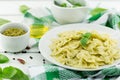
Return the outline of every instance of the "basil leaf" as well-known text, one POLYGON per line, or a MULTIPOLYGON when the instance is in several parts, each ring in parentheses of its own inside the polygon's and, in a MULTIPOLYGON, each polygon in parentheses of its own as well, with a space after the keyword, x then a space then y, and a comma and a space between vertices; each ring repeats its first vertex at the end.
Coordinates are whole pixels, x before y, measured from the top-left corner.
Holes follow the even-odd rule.
POLYGON ((118 28, 120 29, 120 21, 118 24, 118 28))
POLYGON ((90 17, 88 20, 89 23, 95 21, 101 17, 104 13, 99 13, 95 15, 90 17))
POLYGON ((80 42, 83 47, 86 46, 89 39, 87 38, 82 38, 80 41, 80 42))
MULTIPOLYGON (((9 79, 13 77, 14 76, 16 76, 14 75, 18 72, 17 71, 14 67, 10 66, 9 67, 5 67, 3 70, 3 76, 2 74, 3 78, 9 79)), ((17 79, 16 78, 16 80, 17 80, 17 79)))
POLYGON ((4 19, 0 18, 0 26, 11 21, 4 19))
POLYGON ((67 4, 65 3, 63 3, 59 6, 63 7, 67 7, 67 4))
POLYGON ((6 79, 13 80, 29 80, 29 77, 25 74, 19 69, 11 66, 3 68, 3 71, 1 67, 0 69, 0 80, 6 79))
POLYGON ((66 0, 74 6, 72 7, 79 7, 83 5, 83 6, 85 5, 81 4, 79 0, 66 0))
POLYGON ((60 0, 54 0, 54 4, 58 6, 62 6, 60 5, 65 4, 60 0))
POLYGON ((19 9, 22 14, 23 12, 23 14, 27 12, 30 8, 29 7, 25 5, 21 5, 19 9))
POLYGON ((88 44, 87 43, 91 36, 91 33, 87 32, 88 33, 83 34, 81 39, 80 42, 83 47, 84 47, 88 44))
POLYGON ((72 6, 74 7, 72 8, 80 7, 82 5, 76 4, 72 6))
POLYGON ((92 15, 92 16, 106 11, 108 9, 102 8, 96 8, 94 9, 89 13, 92 15))
POLYGON ((4 55, 0 54, 0 63, 5 63, 9 61, 8 57, 4 55))
POLYGON ((83 37, 85 37, 89 39, 91 37, 91 33, 88 32, 84 34, 83 37))
POLYGON ((20 70, 21 69, 15 68, 17 71, 17 73, 10 79, 13 80, 19 80, 17 79, 22 80, 29 80, 29 77, 20 70))
POLYGON ((2 77, 2 68, 0 68, 0 80, 2 77))

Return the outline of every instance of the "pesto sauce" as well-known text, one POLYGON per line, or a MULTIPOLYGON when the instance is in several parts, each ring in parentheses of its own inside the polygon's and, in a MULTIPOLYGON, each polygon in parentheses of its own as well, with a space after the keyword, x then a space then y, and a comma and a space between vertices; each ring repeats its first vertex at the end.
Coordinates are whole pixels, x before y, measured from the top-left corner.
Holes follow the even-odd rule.
POLYGON ((12 36, 12 37, 16 36, 20 36, 26 33, 26 31, 21 28, 8 28, 2 32, 3 35, 8 36, 12 36))

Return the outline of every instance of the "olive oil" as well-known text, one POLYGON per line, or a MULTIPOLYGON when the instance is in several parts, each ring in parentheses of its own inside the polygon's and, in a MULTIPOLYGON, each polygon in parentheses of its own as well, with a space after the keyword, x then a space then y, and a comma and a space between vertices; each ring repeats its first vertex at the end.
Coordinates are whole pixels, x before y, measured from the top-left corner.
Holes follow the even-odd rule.
POLYGON ((41 38, 49 29, 49 27, 42 25, 43 26, 39 25, 31 25, 30 30, 30 37, 33 38, 41 38))

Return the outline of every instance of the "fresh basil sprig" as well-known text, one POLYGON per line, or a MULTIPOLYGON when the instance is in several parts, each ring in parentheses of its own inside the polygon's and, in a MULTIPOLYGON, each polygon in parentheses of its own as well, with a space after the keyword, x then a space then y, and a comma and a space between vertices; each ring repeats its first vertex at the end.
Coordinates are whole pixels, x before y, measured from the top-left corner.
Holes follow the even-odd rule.
POLYGON ((83 47, 84 47, 88 44, 87 43, 91 36, 91 34, 92 33, 88 32, 84 34, 83 33, 81 40, 80 38, 80 42, 82 46, 83 47))
MULTIPOLYGON (((15 67, 9 66, 10 67, 1 68, 0 66, 0 80, 6 79, 13 80, 29 80, 29 77, 25 74, 19 69, 15 67)), ((0 63, 5 63, 9 61, 9 58, 6 56, 2 54, 0 54, 0 63)))
POLYGON ((0 54, 0 63, 5 63, 9 61, 9 58, 6 56, 2 54, 0 54))

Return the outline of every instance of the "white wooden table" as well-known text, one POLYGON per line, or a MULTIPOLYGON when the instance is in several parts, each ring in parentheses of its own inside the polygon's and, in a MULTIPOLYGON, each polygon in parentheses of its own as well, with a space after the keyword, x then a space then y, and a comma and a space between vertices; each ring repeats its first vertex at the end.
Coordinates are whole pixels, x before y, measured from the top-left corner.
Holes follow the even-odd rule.
MULTIPOLYGON (((22 5, 26 5, 32 8, 36 8, 39 7, 44 6, 48 5, 47 6, 51 4, 52 0, 0 0, 0 18, 8 19, 9 20, 13 22, 21 22, 23 20, 23 16, 19 11, 19 6, 22 5)), ((22 54, 23 53, 18 54, 14 54, 4 53, 2 54, 8 55, 6 56, 10 57, 10 62, 7 64, 3 64, 3 66, 10 65, 20 64, 16 59, 20 58, 25 60, 26 62, 26 64, 24 66, 28 65, 26 66, 36 65, 34 66, 43 65, 45 63, 50 63, 46 61, 45 61, 43 57, 42 57, 40 53, 30 52, 32 53, 28 53, 22 54), (32 58, 34 59, 30 59, 30 56, 34 57, 32 58), (16 58, 14 61, 13 58, 16 58)), ((98 6, 107 8, 111 9, 109 8, 114 8, 118 10, 120 9, 120 0, 88 0, 88 2, 90 5, 88 6, 92 7, 96 7, 98 6)), ((38 50, 37 48, 36 46, 36 50, 38 50)), ((2 66, 1 63, 0 66, 2 66)))

